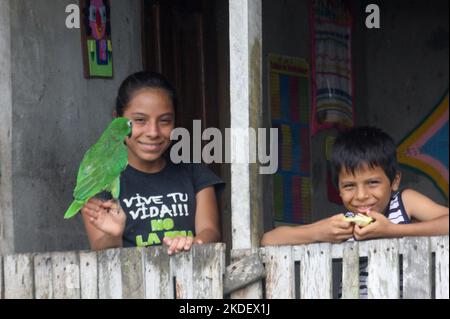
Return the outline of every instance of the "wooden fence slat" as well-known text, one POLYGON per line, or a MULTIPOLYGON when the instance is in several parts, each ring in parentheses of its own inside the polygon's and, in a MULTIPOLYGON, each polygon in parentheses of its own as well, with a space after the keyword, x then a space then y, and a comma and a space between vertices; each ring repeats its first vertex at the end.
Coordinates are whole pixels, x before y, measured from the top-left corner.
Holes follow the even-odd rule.
POLYGON ((443 236, 436 239, 435 250, 435 257, 436 255, 435 264, 436 264, 435 281, 436 292, 435 295, 436 299, 449 299, 449 236, 443 236))
POLYGON ((353 241, 342 244, 343 246, 342 273, 342 299, 359 299, 359 271, 360 273, 359 264, 359 246, 358 242, 353 241))
POLYGON ((4 258, 4 282, 5 294, 4 292, 5 299, 34 299, 33 261, 32 254, 17 254, 15 255, 6 255, 4 258))
POLYGON ((98 252, 98 275, 99 299, 120 299, 123 297, 122 292, 122 283, 121 272, 120 255, 121 251, 120 247, 115 249, 110 249, 98 252))
POLYGON ((75 252, 55 252, 51 254, 52 268, 52 274, 53 298, 58 299, 80 299, 80 275, 78 254, 75 252))
POLYGON ((174 298, 174 294, 171 274, 170 269, 170 258, 166 251, 167 248, 160 246, 158 247, 153 247, 145 249, 144 254, 145 285, 145 298, 150 299, 170 299, 174 298))
POLYGON ((403 299, 431 299, 431 250, 429 238, 417 237, 410 237, 399 240, 399 244, 403 247, 403 299))
POLYGON ((144 276, 143 253, 143 248, 125 248, 121 250, 120 259, 121 263, 123 298, 128 299, 141 299, 145 297, 145 283, 144 276))
POLYGON ((0 255, 0 299, 4 299, 5 298, 4 295, 3 286, 4 288, 3 268, 3 256, 0 255))
POLYGON ((33 262, 34 267, 35 299, 53 299, 53 291, 52 268, 52 262, 51 253, 40 253, 34 255, 33 262))
POLYGON ((224 244, 206 244, 204 245, 193 245, 192 249, 193 271, 193 298, 198 299, 223 299, 223 275, 225 266, 224 253, 224 244))
POLYGON ((383 239, 379 240, 374 240, 370 242, 368 254, 368 297, 378 299, 382 298, 393 299, 399 298, 399 264, 398 241, 397 239, 383 239))
POLYGON ((328 299, 332 298, 332 270, 331 245, 326 243, 321 243, 319 244, 311 244, 303 246, 303 253, 300 262, 300 298, 305 299, 315 299, 319 298, 324 299, 328 299))
POLYGON ((80 276, 81 298, 84 299, 97 299, 99 295, 98 294, 98 273, 97 252, 93 251, 82 251, 79 253, 80 265, 80 276))
POLYGON ((183 252, 176 254, 172 255, 170 259, 170 266, 172 277, 175 277, 175 299, 193 299, 193 271, 192 250, 191 250, 187 252, 183 252))
POLYGON ((265 251, 266 277, 266 298, 273 299, 290 299, 295 298, 295 272, 294 261, 292 257, 292 246, 268 246, 265 251))

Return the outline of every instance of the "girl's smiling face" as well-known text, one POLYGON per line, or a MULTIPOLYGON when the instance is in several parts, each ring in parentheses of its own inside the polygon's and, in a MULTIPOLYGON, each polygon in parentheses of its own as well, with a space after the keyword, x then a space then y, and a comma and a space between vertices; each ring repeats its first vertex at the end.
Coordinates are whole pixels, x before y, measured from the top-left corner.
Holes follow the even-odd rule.
POLYGON ((162 156, 169 146, 171 142, 170 135, 174 127, 174 107, 168 94, 165 90, 157 88, 146 88, 136 91, 124 111, 123 116, 129 118, 132 122, 132 135, 125 140, 128 147, 128 160, 130 165, 139 170, 150 173, 159 171, 165 166, 165 161, 162 156))
POLYGON ((363 165, 355 170, 354 174, 342 168, 339 174, 339 190, 340 196, 346 209, 355 213, 366 213, 370 210, 383 214, 388 206, 392 192, 398 190, 400 181, 400 174, 397 174, 391 183, 381 166, 371 167, 367 165, 363 165))

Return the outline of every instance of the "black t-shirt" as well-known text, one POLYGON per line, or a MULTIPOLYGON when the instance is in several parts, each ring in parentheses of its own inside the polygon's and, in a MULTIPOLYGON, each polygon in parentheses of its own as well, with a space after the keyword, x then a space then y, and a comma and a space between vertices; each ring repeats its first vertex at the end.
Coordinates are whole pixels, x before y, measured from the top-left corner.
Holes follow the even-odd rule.
POLYGON ((165 168, 158 173, 146 173, 138 170, 128 165, 120 177, 120 203, 127 216, 123 239, 123 247, 160 245, 165 236, 195 236, 195 220, 196 202, 195 197, 196 193, 209 186, 214 186, 217 194, 225 183, 203 164, 187 163, 174 164, 167 160, 165 168))

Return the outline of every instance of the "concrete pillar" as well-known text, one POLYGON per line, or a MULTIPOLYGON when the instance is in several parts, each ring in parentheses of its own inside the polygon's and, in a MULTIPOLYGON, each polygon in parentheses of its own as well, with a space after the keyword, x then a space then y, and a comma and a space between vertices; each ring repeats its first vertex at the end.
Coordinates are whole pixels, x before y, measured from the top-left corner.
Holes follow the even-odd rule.
POLYGON ((0 97, 0 255, 13 252, 14 248, 14 241, 12 205, 12 104, 12 92, 11 69, 11 35, 10 12, 10 0, 0 0, 0 97))
MULTIPOLYGON (((248 129, 261 127, 262 119, 262 37, 261 0, 229 0, 230 69, 230 124, 232 133, 231 140, 231 198, 232 220, 232 249, 244 249, 258 247, 263 230, 262 199, 262 180, 257 162, 251 164, 240 161, 235 163, 235 158, 244 159, 254 158, 256 154, 256 148, 250 143, 239 143, 243 140, 249 141, 249 134, 248 129), (236 148, 232 146, 237 144, 242 147, 236 148), (238 136, 232 136, 238 130, 238 136)), ((261 296, 261 287, 257 283, 234 297, 257 298, 261 296)))

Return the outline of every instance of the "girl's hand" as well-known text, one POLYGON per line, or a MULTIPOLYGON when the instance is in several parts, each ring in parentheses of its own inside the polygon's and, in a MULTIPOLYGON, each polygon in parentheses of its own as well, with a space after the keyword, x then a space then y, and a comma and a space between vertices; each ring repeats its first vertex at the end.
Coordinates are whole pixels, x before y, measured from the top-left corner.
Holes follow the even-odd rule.
POLYGON ((114 237, 121 237, 125 228, 126 216, 119 203, 117 200, 113 200, 103 201, 99 199, 95 198, 91 198, 82 209, 81 211, 87 221, 96 228, 101 231, 106 235, 114 237))
POLYGON ((353 236, 353 224, 350 222, 344 221, 344 214, 338 214, 322 220, 316 223, 315 225, 317 232, 317 241, 322 242, 329 242, 336 243, 341 242, 350 238, 353 236))
POLYGON ((189 236, 178 236, 173 238, 169 237, 164 237, 163 242, 167 247, 168 245, 168 254, 171 255, 174 253, 177 253, 185 251, 189 251, 191 248, 192 244, 203 244, 202 240, 198 239, 194 239, 193 237, 189 236))
POLYGON ((375 221, 364 227, 360 227, 357 225, 355 225, 354 230, 354 236, 356 240, 364 240, 374 238, 387 237, 391 237, 390 234, 392 234, 392 228, 395 227, 395 224, 391 223, 385 216, 377 212, 369 211, 367 214, 368 216, 373 218, 375 221))

